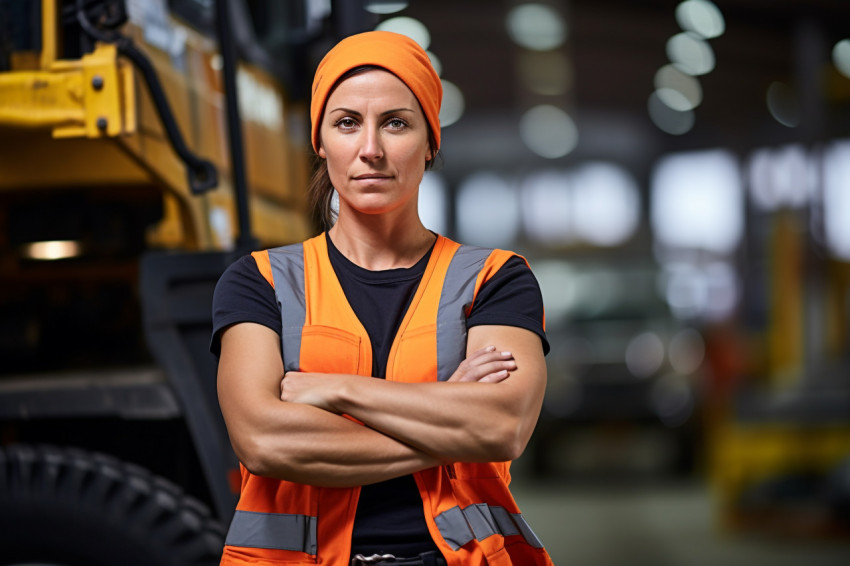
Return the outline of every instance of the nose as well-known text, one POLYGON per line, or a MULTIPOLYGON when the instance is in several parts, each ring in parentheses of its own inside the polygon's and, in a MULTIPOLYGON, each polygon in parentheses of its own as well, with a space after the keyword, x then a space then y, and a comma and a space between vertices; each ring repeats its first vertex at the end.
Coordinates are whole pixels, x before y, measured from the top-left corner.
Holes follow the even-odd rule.
POLYGON ((366 128, 363 132, 359 156, 362 161, 374 161, 382 159, 384 154, 380 132, 376 129, 370 128, 366 128))

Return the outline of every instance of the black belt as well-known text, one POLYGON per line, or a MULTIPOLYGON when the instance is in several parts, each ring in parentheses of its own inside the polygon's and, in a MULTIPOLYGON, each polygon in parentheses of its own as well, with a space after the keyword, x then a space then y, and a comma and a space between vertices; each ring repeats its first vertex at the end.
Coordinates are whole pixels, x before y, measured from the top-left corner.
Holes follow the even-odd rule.
POLYGON ((447 564, 442 555, 436 551, 422 553, 415 557, 409 558, 396 557, 391 554, 374 554, 370 556, 365 556, 359 553, 352 558, 350 564, 354 566, 388 565, 397 566, 446 566, 447 564))

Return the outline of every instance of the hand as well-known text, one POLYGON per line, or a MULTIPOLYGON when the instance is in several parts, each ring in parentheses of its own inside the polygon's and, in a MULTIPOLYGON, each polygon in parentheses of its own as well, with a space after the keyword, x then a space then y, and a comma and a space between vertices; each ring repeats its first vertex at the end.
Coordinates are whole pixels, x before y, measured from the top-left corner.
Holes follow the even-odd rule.
POLYGON ((285 373, 280 383, 280 399, 286 402, 308 404, 332 412, 332 393, 336 376, 332 374, 316 374, 294 371, 290 371, 285 373))
POLYGON ((517 366, 512 354, 508 352, 497 351, 495 346, 488 346, 470 354, 460 365, 448 381, 453 382, 479 382, 498 383, 509 377, 511 371, 515 370, 517 366))

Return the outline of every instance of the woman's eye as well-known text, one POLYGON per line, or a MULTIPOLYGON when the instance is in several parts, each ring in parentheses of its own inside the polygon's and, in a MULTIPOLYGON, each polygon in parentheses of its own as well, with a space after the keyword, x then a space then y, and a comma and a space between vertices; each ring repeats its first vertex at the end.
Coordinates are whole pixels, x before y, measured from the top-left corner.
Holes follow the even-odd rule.
POLYGON ((351 118, 343 118, 336 122, 337 127, 344 129, 351 129, 356 126, 356 122, 351 118))
POLYGON ((402 120, 398 118, 393 118, 388 121, 388 125, 393 129, 403 129, 407 124, 402 120))

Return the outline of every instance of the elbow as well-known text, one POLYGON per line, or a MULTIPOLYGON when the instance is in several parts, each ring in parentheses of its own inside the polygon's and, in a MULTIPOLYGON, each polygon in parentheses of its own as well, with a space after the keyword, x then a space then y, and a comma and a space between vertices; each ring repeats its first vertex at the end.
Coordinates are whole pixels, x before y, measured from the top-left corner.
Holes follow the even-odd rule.
POLYGON ((484 443, 487 447, 487 461, 509 461, 514 460, 520 457, 524 451, 528 443, 530 435, 526 433, 522 423, 518 422, 513 419, 506 419, 498 429, 497 433, 484 441, 484 443))
POLYGON ((510 461, 518 459, 523 454, 528 442, 528 438, 524 435, 520 434, 520 430, 515 430, 514 433, 507 438, 504 444, 503 452, 500 459, 502 461, 510 461))
POLYGON ((244 467, 252 474, 258 476, 269 476, 273 475, 273 466, 268 457, 269 451, 264 448, 264 443, 259 435, 239 439, 232 442, 235 454, 244 467))

